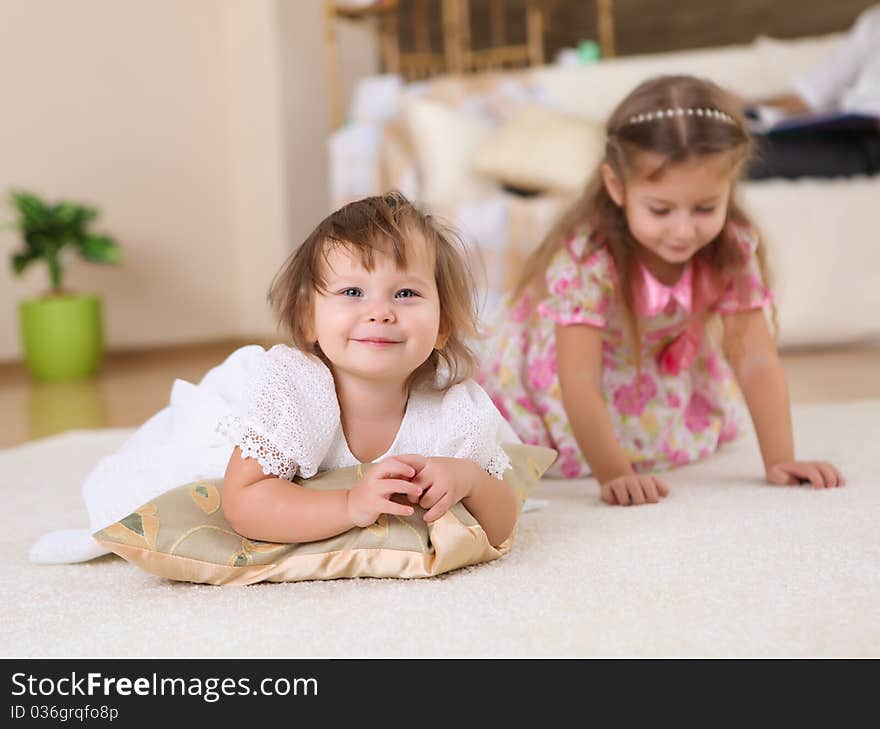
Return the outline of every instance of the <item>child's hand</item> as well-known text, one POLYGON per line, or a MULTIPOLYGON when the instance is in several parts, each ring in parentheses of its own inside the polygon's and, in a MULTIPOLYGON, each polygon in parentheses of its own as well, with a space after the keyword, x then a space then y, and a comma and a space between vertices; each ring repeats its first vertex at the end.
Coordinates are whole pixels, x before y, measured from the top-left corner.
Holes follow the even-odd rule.
POLYGON ((382 513, 404 516, 410 516, 415 510, 410 506, 396 502, 391 498, 397 494, 405 494, 413 504, 422 496, 422 487, 407 480, 416 475, 417 469, 403 460, 393 457, 372 465, 364 477, 347 493, 347 507, 349 519, 358 527, 366 527, 374 523, 382 513))
POLYGON ((469 495, 481 470, 475 462, 466 459, 442 457, 430 457, 411 482, 424 490, 418 505, 427 510, 423 519, 429 523, 438 519, 454 505, 469 495))
POLYGON ((642 505, 646 503, 658 503, 659 499, 668 495, 670 489, 659 477, 651 475, 624 475, 601 484, 601 499, 611 505, 642 505))
POLYGON ((840 487, 846 485, 843 476, 837 468, 828 462, 798 461, 788 461, 775 464, 767 469, 767 481, 772 484, 781 485, 796 485, 802 483, 810 483, 815 489, 840 487))

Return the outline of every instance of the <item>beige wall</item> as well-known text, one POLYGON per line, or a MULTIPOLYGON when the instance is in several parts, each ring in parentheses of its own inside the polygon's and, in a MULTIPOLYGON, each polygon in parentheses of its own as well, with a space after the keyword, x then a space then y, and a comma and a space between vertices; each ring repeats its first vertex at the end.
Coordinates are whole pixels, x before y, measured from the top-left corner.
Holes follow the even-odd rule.
MULTIPOLYGON (((228 21, 226 26, 228 90, 229 142, 230 166, 226 177, 232 200, 234 281, 237 288, 237 304, 227 325, 227 334, 242 336, 259 336, 274 333, 274 326, 266 302, 266 291, 272 276, 290 249, 285 160, 285 128, 282 116, 284 96, 281 62, 278 4, 273 0, 246 3, 239 0, 226 0, 228 21)), ((324 140, 322 131, 313 144, 320 148, 324 140)), ((314 167, 322 164, 319 157, 309 161, 314 167)))
MULTIPOLYGON (((319 0, 282 0, 279 7, 282 83, 284 98, 284 116, 289 224, 291 239, 294 245, 302 241, 329 210, 328 156, 325 142, 330 122, 326 61, 323 33, 323 2, 319 0)), ((336 25, 338 40, 338 62, 342 91, 343 109, 346 110, 358 77, 378 72, 378 57, 375 39, 369 24, 340 20, 336 25)))
MULTIPOLYGON (((265 304, 265 291, 282 258, 327 212, 326 128, 328 119, 319 0, 4 0, 0 4, 0 87, 6 100, 0 122, 0 221, 13 216, 5 197, 11 187, 29 188, 52 199, 67 198, 96 204, 103 212, 98 227, 121 240, 126 258, 121 267, 98 267, 71 260, 66 281, 74 289, 103 295, 109 350, 271 334, 275 328, 265 304)), ((0 241, 0 360, 19 359, 17 301, 47 290, 47 273, 36 264, 21 280, 12 276, 8 260, 18 241, 12 232, 1 232, 0 241)), ((361 30, 346 31, 346 77, 370 70, 373 49, 361 30)))

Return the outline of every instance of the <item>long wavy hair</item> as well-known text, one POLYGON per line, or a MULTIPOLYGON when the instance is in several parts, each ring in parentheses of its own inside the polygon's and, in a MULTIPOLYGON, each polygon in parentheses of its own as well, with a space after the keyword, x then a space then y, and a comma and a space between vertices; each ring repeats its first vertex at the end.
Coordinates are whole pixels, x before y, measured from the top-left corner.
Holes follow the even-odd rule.
MULTIPOLYGON (((613 260, 618 278, 617 291, 629 332, 638 367, 640 363, 640 328, 635 312, 635 294, 632 282, 636 270, 638 243, 629 230, 624 210, 613 201, 603 181, 600 165, 607 163, 623 184, 640 172, 655 181, 672 167, 694 159, 716 155, 728 155, 731 163, 733 186, 740 171, 751 153, 751 143, 745 120, 736 101, 713 82, 690 76, 662 76, 645 81, 633 90, 614 110, 607 121, 605 154, 579 198, 561 215, 535 251, 527 258, 514 291, 514 299, 531 290, 540 298, 546 294, 545 273, 552 259, 571 234, 586 223, 591 233, 591 246, 606 246, 613 260), (645 151, 661 157, 661 163, 646 174, 639 165, 640 157, 645 151), (657 111, 676 110, 716 110, 724 115, 697 113, 671 113, 658 116, 657 111), (653 115, 649 121, 634 121, 639 115, 653 115)), ((745 259, 729 222, 753 224, 735 200, 733 189, 731 193, 725 224, 717 236, 695 255, 718 276, 730 276, 742 268, 745 259)), ((758 246, 757 254, 765 284, 771 283, 763 245, 758 246)))

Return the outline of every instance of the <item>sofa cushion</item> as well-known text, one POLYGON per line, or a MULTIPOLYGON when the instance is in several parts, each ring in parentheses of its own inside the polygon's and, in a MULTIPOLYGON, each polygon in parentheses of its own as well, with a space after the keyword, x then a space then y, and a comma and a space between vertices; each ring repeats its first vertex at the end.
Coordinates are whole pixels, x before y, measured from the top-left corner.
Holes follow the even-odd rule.
POLYGON ((761 232, 769 258, 780 326, 779 345, 785 347, 828 346, 860 341, 880 341, 880 257, 877 250, 877 202, 880 198, 880 176, 847 178, 786 180, 775 179, 741 184, 739 190, 745 208, 761 232))
POLYGON ((706 78, 746 98, 757 98, 775 95, 790 90, 790 83, 797 74, 804 72, 830 52, 839 40, 839 33, 795 41, 777 41, 762 37, 750 44, 620 57, 581 67, 543 67, 533 70, 533 80, 544 92, 549 101, 574 114, 603 123, 621 100, 642 81, 658 75, 689 74, 706 78))
POLYGON ((456 109, 428 98, 412 98, 404 104, 404 116, 412 146, 414 150, 420 185, 419 201, 435 208, 453 204, 460 200, 471 200, 490 195, 496 187, 490 179, 477 173, 472 166, 472 156, 493 130, 493 125, 479 115, 456 109))
POLYGON ((524 190, 543 192, 548 191, 570 192, 582 189, 591 172, 601 159, 604 151, 604 131, 601 126, 547 106, 529 105, 522 108, 515 117, 488 137, 476 152, 473 161, 474 171, 491 178, 501 184, 524 190))

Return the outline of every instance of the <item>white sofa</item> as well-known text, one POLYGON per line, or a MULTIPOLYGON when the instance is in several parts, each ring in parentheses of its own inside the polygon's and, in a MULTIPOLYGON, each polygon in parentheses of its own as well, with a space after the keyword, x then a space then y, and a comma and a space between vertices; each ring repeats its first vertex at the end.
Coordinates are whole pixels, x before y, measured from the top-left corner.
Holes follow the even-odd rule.
MULTIPOLYGON (((821 60, 839 40, 839 34, 786 41, 759 38, 752 44, 611 59, 587 67, 546 66, 524 71, 459 78, 442 78, 406 86, 387 96, 384 109, 360 113, 356 103, 350 123, 331 137, 331 180, 335 205, 394 186, 446 217, 480 253, 486 275, 483 281, 490 304, 516 275, 524 254, 536 244, 568 197, 562 192, 523 197, 504 190, 498 181, 475 173, 471 160, 491 133, 506 124, 524 104, 538 104, 599 124, 635 84, 657 74, 687 73, 707 77, 745 97, 767 96, 787 90, 792 78, 821 60)), ((880 176, 834 179, 773 180, 741 183, 739 197, 762 231, 774 273, 782 347, 821 346, 880 339, 880 176)))

